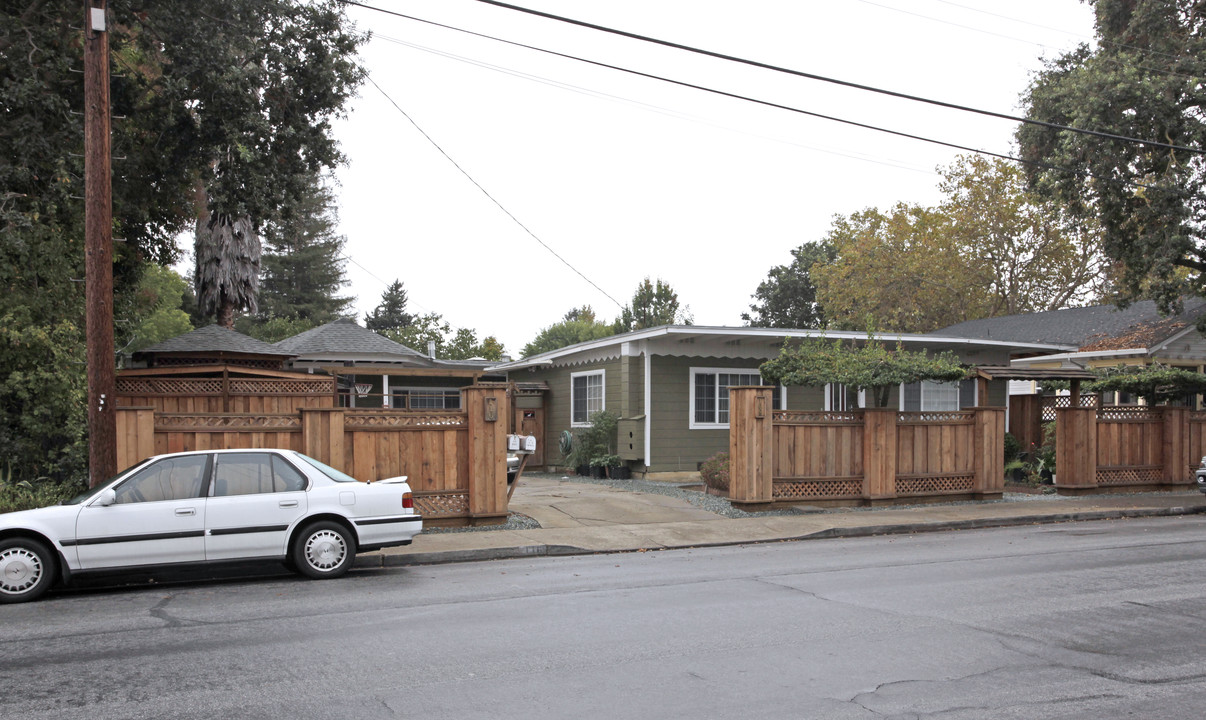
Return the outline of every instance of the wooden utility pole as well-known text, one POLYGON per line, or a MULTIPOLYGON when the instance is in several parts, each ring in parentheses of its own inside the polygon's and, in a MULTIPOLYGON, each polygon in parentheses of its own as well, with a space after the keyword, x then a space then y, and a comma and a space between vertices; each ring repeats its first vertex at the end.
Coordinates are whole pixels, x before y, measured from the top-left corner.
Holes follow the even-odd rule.
POLYGON ((116 473, 116 420, 112 405, 116 388, 113 319, 110 105, 106 8, 107 0, 85 0, 84 88, 85 180, 85 257, 89 456, 90 485, 95 485, 116 473))

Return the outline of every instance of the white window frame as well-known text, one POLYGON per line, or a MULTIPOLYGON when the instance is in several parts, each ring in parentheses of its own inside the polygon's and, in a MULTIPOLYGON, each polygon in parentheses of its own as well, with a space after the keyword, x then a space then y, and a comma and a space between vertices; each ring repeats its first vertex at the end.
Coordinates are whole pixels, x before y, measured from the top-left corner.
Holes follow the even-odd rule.
MULTIPOLYGON (((920 384, 919 402, 920 410, 907 412, 948 412, 959 411, 961 408, 960 398, 961 394, 960 381, 954 381, 947 382, 943 381, 936 381, 922 380, 920 384), (955 389, 955 406, 953 409, 949 408, 938 409, 927 406, 926 397, 926 389, 927 385, 953 385, 955 389)), ((899 412, 906 412, 905 407, 905 390, 906 384, 902 383, 899 387, 898 396, 899 394, 898 406, 899 412)))
MULTIPOLYGON (((395 398, 399 398, 404 394, 408 397, 404 405, 407 410, 416 410, 411 406, 410 397, 417 394, 424 395, 442 395, 445 407, 439 408, 420 408, 416 411, 440 411, 447 410, 447 395, 454 393, 460 397, 462 388, 454 387, 395 386, 390 389, 389 399, 391 407, 397 407, 394 402, 395 398)), ((463 410, 463 397, 456 406, 453 410, 463 410)))
MULTIPOLYGON (((832 400, 832 390, 835 383, 829 383, 824 386, 824 411, 829 412, 834 411, 832 400)), ((861 389, 857 393, 856 405, 853 407, 847 407, 845 411, 851 411, 866 408, 866 391, 861 389)), ((845 393, 848 406, 851 394, 847 386, 845 393)))
MULTIPOLYGON (((752 374, 758 376, 761 383, 760 371, 756 368, 751 369, 740 368, 690 367, 689 372, 689 430, 703 430, 730 429, 730 423, 713 422, 709 423, 696 421, 696 396, 695 387, 697 374, 752 374)), ((775 390, 778 408, 784 407, 786 388, 782 385, 777 385, 775 390)))
POLYGON ((570 427, 587 427, 591 426, 590 419, 593 414, 589 406, 589 386, 588 390, 588 405, 586 409, 587 421, 575 421, 576 412, 574 392, 574 386, 576 379, 580 377, 600 376, 600 407, 593 412, 601 412, 606 410, 606 369, 600 369, 596 370, 576 372, 570 374, 570 386, 569 390, 570 402, 570 427))

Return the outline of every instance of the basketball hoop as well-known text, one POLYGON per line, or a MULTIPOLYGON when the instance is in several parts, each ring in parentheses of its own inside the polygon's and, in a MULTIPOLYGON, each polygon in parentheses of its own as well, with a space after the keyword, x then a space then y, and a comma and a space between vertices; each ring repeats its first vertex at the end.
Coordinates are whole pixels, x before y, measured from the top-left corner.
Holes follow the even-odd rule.
POLYGON ((354 387, 357 397, 366 397, 372 389, 372 383, 356 383, 354 387))

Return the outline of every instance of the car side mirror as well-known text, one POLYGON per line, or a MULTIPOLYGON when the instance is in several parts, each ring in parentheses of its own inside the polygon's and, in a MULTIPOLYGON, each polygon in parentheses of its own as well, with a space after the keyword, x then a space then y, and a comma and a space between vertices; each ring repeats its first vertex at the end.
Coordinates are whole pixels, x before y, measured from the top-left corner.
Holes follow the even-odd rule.
POLYGON ((94 503, 99 506, 109 506, 115 504, 116 500, 116 493, 112 488, 103 490, 99 493, 94 503))

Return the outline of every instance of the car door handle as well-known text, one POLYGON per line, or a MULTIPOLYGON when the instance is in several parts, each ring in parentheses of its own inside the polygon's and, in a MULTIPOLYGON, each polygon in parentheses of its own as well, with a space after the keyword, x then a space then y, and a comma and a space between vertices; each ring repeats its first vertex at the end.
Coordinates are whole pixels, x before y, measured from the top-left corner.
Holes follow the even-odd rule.
POLYGON ((298 501, 294 500, 289 501, 280 501, 278 505, 282 508, 293 508, 298 507, 298 501))
POLYGON ((195 516, 197 511, 193 508, 180 508, 175 510, 175 515, 180 516, 195 516))

